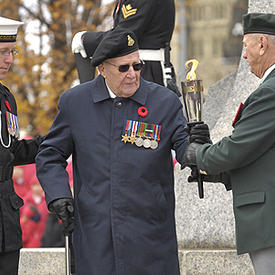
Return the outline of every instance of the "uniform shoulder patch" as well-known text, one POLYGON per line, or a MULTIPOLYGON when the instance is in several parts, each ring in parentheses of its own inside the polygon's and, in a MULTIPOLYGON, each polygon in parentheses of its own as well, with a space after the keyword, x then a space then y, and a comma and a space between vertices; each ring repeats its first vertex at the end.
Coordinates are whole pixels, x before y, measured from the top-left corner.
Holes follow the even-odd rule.
POLYGON ((132 8, 131 4, 127 4, 129 5, 124 6, 126 5, 121 6, 123 7, 121 8, 124 19, 125 19, 132 15, 135 15, 137 11, 137 8, 132 8))

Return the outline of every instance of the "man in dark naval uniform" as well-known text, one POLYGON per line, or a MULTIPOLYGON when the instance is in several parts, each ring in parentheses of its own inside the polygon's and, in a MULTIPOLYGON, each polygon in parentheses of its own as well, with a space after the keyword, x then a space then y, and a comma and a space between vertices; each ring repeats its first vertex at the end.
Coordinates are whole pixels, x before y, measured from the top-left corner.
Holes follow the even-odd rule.
POLYGON ((206 171, 208 175, 203 180, 214 178, 224 181, 233 192, 233 205, 235 218, 237 254, 249 253, 256 275, 275 275, 275 221, 274 217, 275 201, 275 14, 251 13, 244 16, 244 35, 243 39, 244 49, 243 58, 247 59, 251 72, 261 79, 261 84, 241 105, 233 123, 234 130, 230 136, 224 138, 215 144, 200 145, 192 142, 186 151, 185 163, 189 165, 197 165, 199 169, 206 171), (216 178, 210 175, 217 175, 216 178))
MULTIPOLYGON (((166 86, 174 74, 174 70, 169 60, 165 59, 165 47, 167 56, 170 56, 170 45, 175 23, 175 7, 174 0, 117 0, 115 8, 113 12, 113 28, 123 28, 131 30, 134 32, 138 40, 141 60, 145 61, 145 65, 140 75, 146 80, 151 81, 166 86)), ((77 33, 73 39, 72 48, 73 53, 81 53, 84 58, 91 57, 96 47, 103 37, 105 32, 92 32, 86 31, 77 33)))
POLYGON ((176 95, 168 89, 155 83, 146 81, 139 76, 142 65, 139 55, 137 39, 131 30, 114 29, 105 36, 96 50, 93 59, 93 65, 98 67, 100 75, 92 81, 86 82, 68 90, 61 97, 58 104, 59 112, 36 157, 38 177, 44 190, 49 209, 58 214, 68 229, 73 222, 68 206, 73 205, 75 210, 74 216, 75 228, 73 232, 73 243, 77 275, 89 275, 93 274, 108 275, 112 274, 121 275, 179 275, 178 252, 174 215, 175 205, 173 163, 170 149, 175 149, 177 160, 181 162, 187 143, 188 136, 185 130, 187 122, 183 115, 182 105, 176 95), (74 199, 73 201, 66 168, 66 159, 72 154, 73 163, 74 189, 74 199))
MULTIPOLYGON (((15 193, 12 180, 13 167, 17 165, 29 164, 34 162, 35 158, 41 138, 30 140, 18 140, 19 134, 17 115, 17 108, 15 100, 8 88, 0 83, 0 100, 1 104, 0 115, 0 200, 0 275, 18 275, 19 251, 22 246, 21 231, 19 215, 19 209, 23 204, 23 200, 15 193)), ((22 22, 0 17, 0 80, 4 79, 9 69, 13 62, 13 57, 17 52, 15 48, 17 32, 18 27, 22 22)))

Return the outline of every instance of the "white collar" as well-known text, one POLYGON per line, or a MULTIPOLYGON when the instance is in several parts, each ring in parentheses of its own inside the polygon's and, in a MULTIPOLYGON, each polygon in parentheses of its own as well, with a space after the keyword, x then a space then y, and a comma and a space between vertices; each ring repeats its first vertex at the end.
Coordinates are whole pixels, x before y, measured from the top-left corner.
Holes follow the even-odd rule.
POLYGON ((111 98, 116 98, 116 96, 111 90, 107 84, 105 80, 105 83, 107 87, 110 97, 111 98))
POLYGON ((267 77, 275 68, 275 64, 274 63, 271 67, 266 70, 262 78, 261 77, 261 82, 263 82, 267 77))

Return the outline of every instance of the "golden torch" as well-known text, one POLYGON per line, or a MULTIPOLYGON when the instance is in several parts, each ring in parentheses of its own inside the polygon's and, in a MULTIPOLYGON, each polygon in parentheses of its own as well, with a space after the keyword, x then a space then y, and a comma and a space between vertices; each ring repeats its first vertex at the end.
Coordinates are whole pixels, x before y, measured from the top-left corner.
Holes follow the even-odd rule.
MULTIPOLYGON (((202 81, 197 79, 195 71, 197 68, 199 62, 193 58, 192 60, 188 60, 184 65, 191 70, 186 74, 186 81, 181 82, 182 88, 183 99, 186 111, 186 114, 188 122, 188 128, 189 132, 194 125, 203 123, 202 119, 201 121, 202 116, 203 90, 202 81), (189 68, 191 63, 191 69, 189 68)), ((198 187, 199 197, 202 198, 204 197, 203 187, 203 183, 201 175, 196 167, 198 178, 198 187)))

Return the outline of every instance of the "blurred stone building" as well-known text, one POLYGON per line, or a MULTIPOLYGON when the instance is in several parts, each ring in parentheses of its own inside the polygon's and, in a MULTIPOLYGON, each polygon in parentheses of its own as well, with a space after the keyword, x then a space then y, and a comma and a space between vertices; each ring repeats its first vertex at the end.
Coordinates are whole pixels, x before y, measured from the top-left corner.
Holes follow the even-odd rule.
POLYGON ((203 80, 204 90, 206 94, 209 87, 224 77, 237 69, 241 55, 242 49, 242 14, 247 13, 248 5, 248 0, 176 0, 176 25, 173 37, 172 46, 172 60, 177 73, 178 82, 185 80, 185 76, 187 71, 185 67, 185 62, 190 59, 197 59, 199 62, 197 73, 198 78, 203 80))

